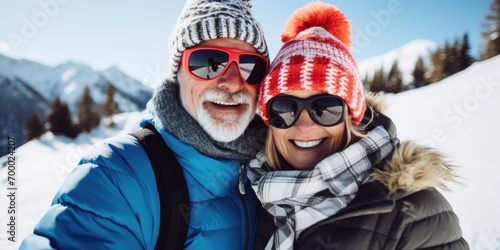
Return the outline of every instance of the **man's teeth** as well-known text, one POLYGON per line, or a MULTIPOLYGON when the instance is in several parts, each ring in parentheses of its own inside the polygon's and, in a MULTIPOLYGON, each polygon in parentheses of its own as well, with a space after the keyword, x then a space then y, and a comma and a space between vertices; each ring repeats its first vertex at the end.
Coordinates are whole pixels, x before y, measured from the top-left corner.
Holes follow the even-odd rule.
POLYGON ((211 101, 214 103, 218 105, 234 106, 236 106, 240 104, 240 103, 231 102, 219 101, 211 101))
POLYGON ((322 142, 321 138, 320 140, 308 141, 302 141, 294 140, 295 145, 302 148, 308 148, 313 147, 318 145, 322 142))

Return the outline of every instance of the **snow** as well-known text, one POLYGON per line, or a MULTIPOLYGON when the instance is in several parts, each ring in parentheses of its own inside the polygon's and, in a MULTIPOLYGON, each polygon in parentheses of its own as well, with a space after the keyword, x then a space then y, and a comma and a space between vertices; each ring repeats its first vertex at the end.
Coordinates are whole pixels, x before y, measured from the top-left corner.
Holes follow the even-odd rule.
POLYGON ((425 63, 428 64, 428 60, 430 56, 439 46, 433 41, 422 39, 416 39, 398 48, 378 56, 361 61, 358 65, 361 79, 365 79, 366 75, 370 79, 372 78, 375 71, 383 67, 384 71, 388 72, 395 61, 398 61, 398 69, 402 72, 403 82, 404 84, 410 83, 413 79, 412 73, 419 56, 421 56, 425 63))
MULTIPOLYGON (((499 171, 499 161, 496 157, 500 148, 500 134, 494 129, 500 121, 500 55, 487 61, 476 63, 467 69, 433 85, 393 95, 386 95, 387 101, 390 107, 387 113, 397 125, 399 137, 403 140, 411 139, 441 149, 458 167, 458 173, 462 179, 462 185, 456 184, 451 185, 452 192, 442 192, 448 198, 460 220, 464 237, 469 243, 472 249, 500 249, 500 199, 494 198, 496 192, 500 190, 499 171)), ((4 193, 0 206, 0 240, 0 249, 17 249, 22 239, 27 236, 50 205, 51 200, 60 185, 90 145, 102 139, 116 134, 127 133, 137 128, 142 115, 140 112, 118 114, 114 117, 117 127, 113 129, 101 127, 88 134, 82 134, 74 140, 63 137, 57 137, 47 133, 39 139, 27 143, 16 150, 16 186, 18 187, 16 199, 17 231, 15 244, 6 240, 6 223, 8 219, 6 198, 7 186, 7 170, 4 166, 0 171, 0 188, 4 193)), ((2 167, 7 162, 7 155, 0 159, 2 167)))
POLYGON ((475 64, 463 71, 445 79, 433 85, 387 97, 391 107, 388 114, 397 125, 399 137, 403 139, 413 139, 438 148, 446 153, 455 164, 459 166, 458 173, 461 177, 463 185, 452 185, 452 193, 444 192, 460 219, 464 235, 473 249, 500 249, 500 199, 494 198, 500 189, 500 183, 498 179, 500 163, 496 158, 500 149, 500 134, 494 129, 500 122, 500 55, 489 60, 475 64))
MULTIPOLYGON (((117 125, 113 130, 102 126, 88 134, 80 134, 77 138, 73 139, 61 136, 54 136, 50 132, 43 135, 40 139, 31 141, 16 149, 15 153, 16 161, 16 219, 17 231, 15 243, 6 240, 7 224, 10 216, 7 212, 9 205, 5 196, 0 199, 0 207, 2 212, 0 216, 0 249, 17 249, 23 238, 30 234, 37 222, 43 215, 50 205, 52 199, 59 187, 83 155, 92 145, 103 138, 107 138, 117 134, 126 133, 138 129, 138 122, 142 117, 142 112, 131 112, 117 115, 113 118, 117 125)), ((7 167, 2 167, 0 171, 0 189, 7 195, 7 167)), ((0 158, 0 166, 5 166, 9 155, 0 158)))
POLYGON ((51 101, 57 96, 68 105, 70 109, 74 109, 82 94, 85 86, 89 87, 94 102, 101 103, 106 99, 106 83, 113 83, 120 93, 115 94, 115 99, 118 103, 121 110, 125 112, 129 112, 138 110, 137 102, 143 99, 145 94, 150 96, 152 92, 151 88, 128 76, 119 69, 114 66, 104 70, 98 71, 85 64, 69 61, 53 67, 27 60, 19 59, 14 59, 0 54, 0 76, 12 79, 20 79, 27 83, 43 97, 47 100, 51 101))
POLYGON ((113 66, 103 71, 99 71, 99 74, 106 80, 110 82, 116 82, 116 79, 120 79, 120 84, 117 84, 116 88, 121 90, 125 92, 134 93, 138 92, 144 89, 143 85, 141 84, 136 80, 128 76, 121 70, 117 67, 113 66))

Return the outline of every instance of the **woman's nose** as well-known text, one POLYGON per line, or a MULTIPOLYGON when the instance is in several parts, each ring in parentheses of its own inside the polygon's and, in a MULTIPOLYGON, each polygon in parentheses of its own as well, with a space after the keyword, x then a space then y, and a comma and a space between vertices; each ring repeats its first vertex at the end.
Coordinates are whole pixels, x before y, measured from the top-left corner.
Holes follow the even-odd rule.
POLYGON ((308 112, 304 109, 300 112, 298 119, 293 126, 301 131, 306 132, 317 126, 318 126, 311 118, 308 112))

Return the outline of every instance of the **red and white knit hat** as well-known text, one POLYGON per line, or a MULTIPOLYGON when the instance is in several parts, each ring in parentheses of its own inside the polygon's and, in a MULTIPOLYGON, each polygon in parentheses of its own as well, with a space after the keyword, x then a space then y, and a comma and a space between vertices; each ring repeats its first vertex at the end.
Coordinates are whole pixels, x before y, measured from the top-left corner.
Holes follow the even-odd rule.
POLYGON ((358 74, 358 68, 349 50, 351 46, 351 30, 349 22, 341 11, 332 5, 321 2, 312 2, 295 11, 286 23, 282 35, 282 40, 284 44, 271 64, 270 71, 261 86, 258 103, 259 107, 258 113, 269 126, 269 120, 266 105, 270 99, 280 94, 296 90, 316 90, 339 96, 344 100, 347 105, 352 121, 357 124, 361 121, 366 107, 362 84, 358 74))

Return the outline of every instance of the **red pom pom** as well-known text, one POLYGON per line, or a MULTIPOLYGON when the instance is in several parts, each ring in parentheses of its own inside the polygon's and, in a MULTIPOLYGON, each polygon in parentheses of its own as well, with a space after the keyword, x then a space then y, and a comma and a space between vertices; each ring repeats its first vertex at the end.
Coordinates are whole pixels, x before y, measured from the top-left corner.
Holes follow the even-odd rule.
POLYGON ((313 27, 321 27, 337 38, 349 49, 351 48, 351 30, 350 23, 342 12, 333 5, 321 2, 312 2, 296 10, 287 21, 284 29, 282 33, 282 42, 284 43, 297 36, 300 32, 313 27))

